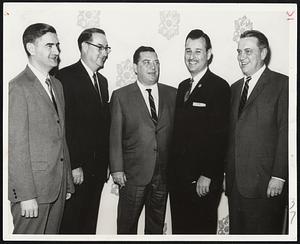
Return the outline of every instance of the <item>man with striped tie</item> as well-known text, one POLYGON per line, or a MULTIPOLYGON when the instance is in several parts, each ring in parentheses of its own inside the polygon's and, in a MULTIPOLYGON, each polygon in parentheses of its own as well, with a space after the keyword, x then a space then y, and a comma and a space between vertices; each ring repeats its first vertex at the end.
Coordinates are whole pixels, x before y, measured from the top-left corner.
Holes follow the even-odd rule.
POLYGON ((287 140, 288 122, 288 76, 272 71, 268 67, 270 56, 270 50, 268 40, 264 34, 255 30, 243 32, 240 38, 237 50, 237 58, 244 77, 231 86, 232 96, 230 122, 230 136, 226 172, 226 191, 229 201, 230 234, 281 234, 282 230, 287 191, 288 169, 288 145, 287 140))
POLYGON ((166 181, 166 165, 168 160, 170 141, 172 132, 176 93, 176 89, 166 85, 158 83, 160 68, 158 57, 154 49, 151 47, 140 46, 135 52, 133 57, 134 69, 138 80, 134 83, 121 88, 113 92, 111 100, 110 156, 110 169, 114 182, 119 185, 119 201, 118 206, 117 229, 118 234, 136 234, 139 217, 144 206, 145 206, 145 234, 162 234, 165 217, 167 196, 166 181))

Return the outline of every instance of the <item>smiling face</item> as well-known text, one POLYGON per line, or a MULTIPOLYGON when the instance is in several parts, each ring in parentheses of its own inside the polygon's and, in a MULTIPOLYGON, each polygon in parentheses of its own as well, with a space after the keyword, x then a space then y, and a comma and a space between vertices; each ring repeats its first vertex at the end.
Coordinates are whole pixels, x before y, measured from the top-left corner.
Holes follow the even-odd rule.
POLYGON ((238 54, 237 58, 239 63, 239 65, 242 71, 246 76, 250 76, 256 73, 264 64, 264 60, 266 56, 267 52, 266 48, 261 48, 258 46, 258 42, 257 38, 253 37, 244 37, 246 38, 241 38, 238 44, 238 48, 237 50, 238 54))
POLYGON ((108 43, 105 35, 101 33, 93 33, 92 36, 92 40, 88 42, 92 43, 90 44, 87 42, 83 42, 82 45, 82 51, 81 55, 83 60, 89 67, 92 71, 96 71, 103 68, 104 64, 108 57, 108 51, 104 49, 100 50, 97 46, 107 47, 108 43))
POLYGON ((138 63, 134 65, 134 70, 137 75, 138 80, 143 84, 146 85, 152 85, 158 82, 160 70, 160 66, 157 54, 154 52, 147 51, 145 52, 141 52, 139 58, 138 63))
POLYGON ((29 59, 30 59, 33 66, 34 66, 42 72, 47 73, 54 67, 58 65, 59 52, 60 54, 59 44, 57 36, 57 34, 49 32, 48 32, 42 36, 38 38, 32 43, 27 43, 26 46, 27 50, 30 54, 29 59))
POLYGON ((208 62, 211 57, 211 49, 206 50, 206 44, 205 39, 201 37, 202 38, 194 39, 189 38, 186 40, 185 47, 185 53, 184 57, 186 66, 189 71, 193 77, 195 76, 202 71, 208 66, 208 62))

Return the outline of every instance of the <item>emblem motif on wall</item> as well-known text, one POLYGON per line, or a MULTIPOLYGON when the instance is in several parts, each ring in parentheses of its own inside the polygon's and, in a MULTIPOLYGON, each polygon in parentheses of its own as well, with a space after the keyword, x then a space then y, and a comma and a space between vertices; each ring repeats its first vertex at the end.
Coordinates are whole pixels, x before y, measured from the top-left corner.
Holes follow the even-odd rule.
POLYGON ((81 26, 83 29, 88 28, 96 27, 100 27, 100 11, 79 11, 79 13, 77 19, 77 25, 81 26))
POLYGON ((167 38, 169 40, 174 37, 174 36, 179 34, 179 30, 180 14, 176 11, 161 11, 160 14, 160 18, 159 33, 163 36, 167 38))
POLYGON ((229 215, 227 215, 227 216, 220 220, 218 220, 218 225, 217 234, 229 234, 229 215))
POLYGON ((253 28, 253 23, 245 16, 241 17, 243 18, 239 18, 239 19, 234 21, 234 31, 233 40, 238 43, 240 35, 245 31, 248 30, 252 30, 253 28))
POLYGON ((136 80, 136 76, 133 70, 133 66, 132 62, 128 59, 118 64, 117 65, 117 71, 116 86, 118 87, 122 87, 129 84, 134 82, 136 80))

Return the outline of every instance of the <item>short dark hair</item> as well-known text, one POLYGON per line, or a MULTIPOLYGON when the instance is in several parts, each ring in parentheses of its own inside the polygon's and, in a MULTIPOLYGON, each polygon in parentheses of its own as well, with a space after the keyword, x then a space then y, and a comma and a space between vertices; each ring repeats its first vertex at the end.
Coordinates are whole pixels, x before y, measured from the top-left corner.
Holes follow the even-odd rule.
POLYGON ((264 60, 265 65, 268 65, 270 61, 271 57, 271 52, 268 40, 266 36, 261 32, 256 30, 247 30, 240 35, 240 39, 248 37, 255 37, 258 41, 258 47, 261 49, 266 48, 267 50, 267 54, 264 60))
POLYGON ((185 43, 189 38, 193 40, 201 38, 204 38, 206 45, 206 50, 207 50, 212 48, 210 39, 208 35, 201 30, 199 29, 192 29, 194 30, 190 31, 185 40, 185 43))
POLYGON ((30 54, 27 49, 26 47, 27 43, 31 43, 35 42, 36 39, 39 38, 45 34, 49 32, 51 33, 55 33, 56 35, 56 31, 54 27, 44 23, 35 23, 37 24, 33 24, 27 27, 24 32, 23 35, 22 40, 23 38, 23 45, 26 52, 27 56, 30 56, 30 54))
POLYGON ((154 48, 147 46, 140 46, 135 52, 133 56, 133 63, 136 64, 138 63, 140 57, 140 53, 143 52, 153 52, 157 53, 156 52, 154 49, 154 48))
POLYGON ((81 44, 84 42, 88 41, 92 41, 92 37, 93 33, 97 33, 105 35, 105 34, 104 30, 97 28, 88 28, 90 29, 85 29, 80 35, 78 38, 78 45, 80 52, 81 50, 81 44))

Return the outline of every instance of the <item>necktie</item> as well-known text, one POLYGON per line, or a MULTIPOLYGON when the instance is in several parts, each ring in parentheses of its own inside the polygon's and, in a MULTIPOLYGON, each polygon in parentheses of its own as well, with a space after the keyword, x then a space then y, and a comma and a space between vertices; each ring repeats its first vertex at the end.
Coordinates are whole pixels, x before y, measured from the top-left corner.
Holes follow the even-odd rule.
POLYGON ((94 73, 93 76, 93 80, 95 89, 100 98, 101 103, 102 103, 102 99, 100 90, 98 85, 96 73, 94 73))
POLYGON ((190 95, 193 81, 192 77, 189 82, 188 90, 186 92, 184 97, 184 101, 185 103, 188 99, 190 95))
POLYGON ((244 87, 242 93, 239 106, 239 108, 238 115, 239 117, 242 112, 244 107, 247 100, 248 91, 249 87, 249 81, 251 80, 251 76, 248 76, 246 79, 244 87))
POLYGON ((147 90, 149 97, 148 96, 149 100, 149 101, 151 112, 151 114, 152 120, 155 125, 156 126, 158 122, 158 119, 155 106, 154 100, 152 95, 151 94, 152 89, 146 89, 146 92, 147 90))
POLYGON ((48 87, 49 93, 50 91, 51 99, 52 101, 55 109, 58 115, 58 110, 56 102, 54 95, 52 86, 51 81, 48 77, 46 80, 47 81, 45 81, 48 87))

